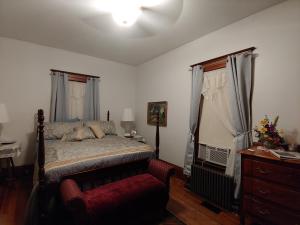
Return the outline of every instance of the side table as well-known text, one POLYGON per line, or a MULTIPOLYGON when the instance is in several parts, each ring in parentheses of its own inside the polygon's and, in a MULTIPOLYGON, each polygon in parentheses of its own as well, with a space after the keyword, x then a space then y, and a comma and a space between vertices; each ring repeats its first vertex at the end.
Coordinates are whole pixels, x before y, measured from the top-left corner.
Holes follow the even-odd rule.
POLYGON ((0 147, 0 159, 7 159, 10 175, 9 178, 15 177, 15 168, 13 159, 14 157, 18 157, 21 153, 21 148, 20 144, 16 142, 17 143, 9 144, 1 144, 0 147))
POLYGON ((136 136, 123 136, 126 138, 130 138, 131 139, 145 144, 146 142, 145 138, 143 136, 139 135, 134 135, 136 136))

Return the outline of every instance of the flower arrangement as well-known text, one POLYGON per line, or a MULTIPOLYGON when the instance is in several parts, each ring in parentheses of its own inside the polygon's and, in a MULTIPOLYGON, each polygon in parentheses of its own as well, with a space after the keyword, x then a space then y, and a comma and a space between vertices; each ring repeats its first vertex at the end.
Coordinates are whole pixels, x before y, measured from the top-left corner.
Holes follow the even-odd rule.
POLYGON ((256 138, 257 136, 259 142, 263 144, 266 148, 268 148, 273 149, 271 148, 276 148, 284 144, 285 142, 284 138, 282 137, 283 131, 278 131, 276 127, 278 122, 279 116, 276 117, 273 122, 270 121, 267 115, 266 117, 260 121, 259 124, 254 130, 256 133, 256 138))

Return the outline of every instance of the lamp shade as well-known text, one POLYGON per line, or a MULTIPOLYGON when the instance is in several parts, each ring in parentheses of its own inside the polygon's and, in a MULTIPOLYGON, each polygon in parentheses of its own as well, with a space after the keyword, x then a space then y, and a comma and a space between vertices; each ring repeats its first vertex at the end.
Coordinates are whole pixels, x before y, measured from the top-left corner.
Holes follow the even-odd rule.
POLYGON ((5 123, 9 122, 9 119, 7 111, 5 104, 1 104, 0 102, 0 123, 5 123))
POLYGON ((134 121, 135 118, 134 117, 133 112, 131 108, 125 108, 123 112, 122 121, 134 121))

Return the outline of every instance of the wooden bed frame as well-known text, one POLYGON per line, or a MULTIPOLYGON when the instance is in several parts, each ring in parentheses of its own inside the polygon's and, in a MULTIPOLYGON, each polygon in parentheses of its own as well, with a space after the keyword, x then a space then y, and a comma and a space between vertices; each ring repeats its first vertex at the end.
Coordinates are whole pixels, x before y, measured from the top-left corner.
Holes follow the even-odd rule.
MULTIPOLYGON (((49 194, 53 189, 57 188, 57 184, 51 185, 53 184, 46 184, 45 171, 45 155, 44 132, 44 112, 41 108, 38 111, 38 123, 37 127, 38 137, 38 148, 37 152, 38 168, 38 180, 39 184, 38 193, 38 201, 40 220, 40 224, 47 224, 47 210, 46 210, 49 194)), ((146 168, 148 160, 140 160, 107 168, 96 169, 94 170, 82 171, 78 173, 66 176, 67 178, 71 178, 80 181, 80 180, 91 179, 94 177, 98 178, 104 175, 107 176, 129 169, 141 170, 146 168)), ((155 143, 155 148, 156 158, 159 159, 159 140, 160 142, 159 133, 159 114, 157 114, 156 132, 155 143)), ((111 112, 107 111, 107 121, 111 120, 110 119, 110 113, 111 112)))

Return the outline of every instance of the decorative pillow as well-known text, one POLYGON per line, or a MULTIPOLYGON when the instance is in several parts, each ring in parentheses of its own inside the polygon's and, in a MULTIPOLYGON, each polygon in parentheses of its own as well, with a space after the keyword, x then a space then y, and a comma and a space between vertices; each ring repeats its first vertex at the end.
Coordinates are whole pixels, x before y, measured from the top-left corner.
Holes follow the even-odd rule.
POLYGON ((96 123, 94 124, 90 124, 89 127, 89 129, 90 127, 96 137, 100 139, 104 137, 105 135, 105 134, 101 128, 100 123, 96 123))
POLYGON ((116 129, 115 125, 113 121, 86 121, 85 124, 87 127, 91 127, 92 124, 100 124, 100 126, 103 132, 107 135, 116 135, 116 129))
POLYGON ((62 139, 60 140, 62 141, 71 142, 76 141, 80 141, 82 140, 79 136, 77 131, 72 131, 68 133, 63 135, 62 139))
POLYGON ((81 121, 79 122, 63 122, 45 123, 44 126, 44 139, 60 139, 64 136, 62 135, 69 133, 74 130, 74 128, 83 126, 82 122, 81 121))
POLYGON ((61 140, 62 141, 81 141, 85 139, 94 139, 95 137, 93 133, 89 127, 77 127, 72 131, 66 134, 64 134, 61 140))
POLYGON ((112 135, 116 135, 116 129, 114 121, 100 121, 100 126, 105 134, 112 135))
POLYGON ((92 131, 89 127, 77 127, 76 129, 75 127, 75 132, 77 132, 77 136, 82 140, 87 139, 95 139, 95 136, 92 131))

